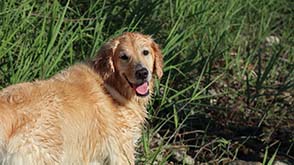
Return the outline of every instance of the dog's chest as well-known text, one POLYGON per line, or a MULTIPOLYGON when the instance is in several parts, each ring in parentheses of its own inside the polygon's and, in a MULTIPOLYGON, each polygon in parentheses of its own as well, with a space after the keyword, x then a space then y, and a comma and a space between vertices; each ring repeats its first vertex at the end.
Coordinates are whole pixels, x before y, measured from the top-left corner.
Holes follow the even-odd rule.
POLYGON ((129 136, 131 135, 134 143, 134 145, 141 136, 142 129, 147 115, 145 108, 146 107, 137 106, 134 108, 124 108, 121 112, 120 110, 120 115, 121 121, 123 126, 120 128, 125 128, 121 131, 123 131, 123 133, 129 136))

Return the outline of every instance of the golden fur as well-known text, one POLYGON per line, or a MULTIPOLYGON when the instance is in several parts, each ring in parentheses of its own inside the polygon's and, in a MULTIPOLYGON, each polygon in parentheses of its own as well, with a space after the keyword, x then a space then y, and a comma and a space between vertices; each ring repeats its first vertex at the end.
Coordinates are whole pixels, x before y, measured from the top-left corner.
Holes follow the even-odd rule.
POLYGON ((145 107, 152 94, 153 83, 155 74, 159 79, 162 75, 162 56, 158 46, 149 36, 138 33, 124 33, 124 34, 106 43, 101 48, 96 59, 88 63, 75 65, 47 80, 43 80, 9 86, 0 92, 0 164, 24 164, 28 165, 55 164, 100 164, 123 165, 135 163, 135 144, 141 134, 141 128, 144 123, 146 115, 145 107), (139 96, 132 86, 144 82, 135 78, 136 65, 147 68, 152 76, 146 77, 149 84, 150 95, 139 96), (147 55, 142 55, 143 50, 147 50, 147 55))

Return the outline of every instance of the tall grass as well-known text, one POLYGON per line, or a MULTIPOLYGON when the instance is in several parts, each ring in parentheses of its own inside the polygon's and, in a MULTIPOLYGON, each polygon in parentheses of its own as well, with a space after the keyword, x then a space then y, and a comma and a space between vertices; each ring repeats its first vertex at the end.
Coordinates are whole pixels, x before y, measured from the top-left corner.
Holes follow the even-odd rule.
POLYGON ((198 162, 208 162, 221 163, 235 159, 244 159, 257 160, 265 162, 269 160, 251 155, 267 152, 268 158, 272 158, 271 153, 276 159, 281 155, 286 155, 287 159, 293 158, 293 129, 294 77, 294 29, 293 25, 294 17, 294 3, 289 0, 271 0, 267 1, 241 0, 227 0, 213 1, 199 0, 175 1, 163 0, 156 1, 116 0, 96 0, 82 1, 48 0, 43 2, 30 0, 1 0, 0 5, 0 89, 12 84, 37 79, 47 78, 74 63, 94 57, 101 44, 110 38, 126 31, 137 31, 151 35, 161 46, 164 56, 165 66, 163 80, 157 82, 155 96, 148 108, 149 114, 149 125, 147 125, 138 148, 138 164, 165 164, 171 160, 182 164, 188 159, 179 160, 175 158, 175 154, 181 153, 184 157, 189 157, 198 162), (251 149, 256 150, 250 155, 242 152, 251 149), (277 145, 276 140, 280 145, 279 150, 274 149, 277 145), (280 136, 284 132, 286 137, 280 136), (280 131, 285 128, 285 132, 280 131))

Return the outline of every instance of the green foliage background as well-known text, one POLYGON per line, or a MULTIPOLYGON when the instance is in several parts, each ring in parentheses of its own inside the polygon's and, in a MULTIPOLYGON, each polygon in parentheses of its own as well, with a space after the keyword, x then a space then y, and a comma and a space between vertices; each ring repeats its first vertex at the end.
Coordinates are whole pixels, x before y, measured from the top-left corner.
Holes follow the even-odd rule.
POLYGON ((161 45, 165 62, 164 77, 156 87, 155 97, 148 109, 149 113, 149 124, 145 129, 141 142, 138 147, 138 164, 165 164, 172 161, 183 165, 190 158, 197 162, 222 163, 237 159, 256 160, 266 162, 272 158, 293 161, 294 153, 293 145, 294 117, 293 109, 294 97, 294 3, 290 0, 190 0, 183 1, 177 0, 152 0, 148 1, 136 0, 76 0, 68 1, 0 0, 0 89, 12 84, 46 78, 75 63, 94 57, 102 44, 109 39, 126 31, 136 31, 151 35, 161 45), (184 158, 176 159, 175 156, 180 150, 184 158))

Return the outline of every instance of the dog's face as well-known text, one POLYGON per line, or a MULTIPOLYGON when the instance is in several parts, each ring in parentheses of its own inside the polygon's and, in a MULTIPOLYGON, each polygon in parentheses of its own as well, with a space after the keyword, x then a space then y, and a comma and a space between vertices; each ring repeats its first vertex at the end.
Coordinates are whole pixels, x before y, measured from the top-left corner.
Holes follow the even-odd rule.
POLYGON ((138 96, 145 96, 149 95, 149 85, 154 75, 157 75, 159 79, 162 75, 162 69, 163 61, 162 57, 161 52, 158 45, 154 42, 150 36, 139 34, 141 33, 124 33, 124 34, 114 39, 107 43, 100 49, 98 57, 94 66, 95 66, 96 70, 100 73, 105 80, 112 76, 119 76, 119 80, 117 77, 114 79, 123 81, 128 84, 128 88, 134 92, 138 96))

